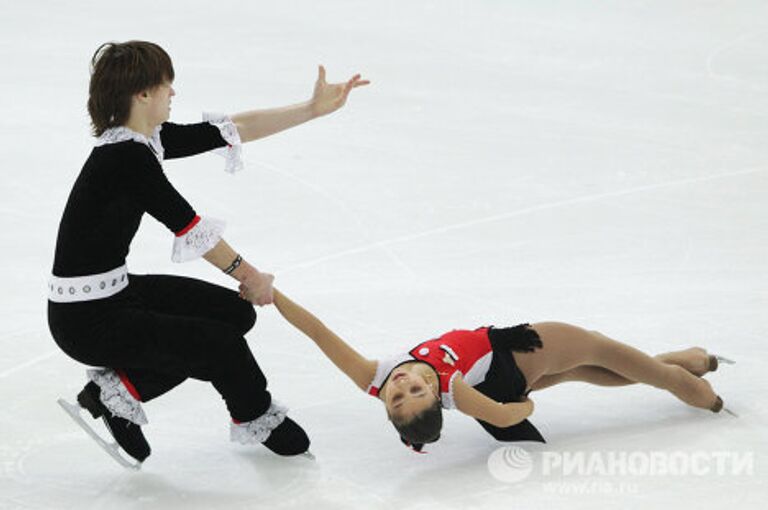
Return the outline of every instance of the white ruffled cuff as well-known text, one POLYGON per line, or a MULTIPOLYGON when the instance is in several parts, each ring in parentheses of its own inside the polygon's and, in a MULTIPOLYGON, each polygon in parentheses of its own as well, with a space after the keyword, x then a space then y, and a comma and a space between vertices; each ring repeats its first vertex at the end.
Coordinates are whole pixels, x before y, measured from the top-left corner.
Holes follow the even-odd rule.
POLYGON ((224 221, 213 218, 202 217, 198 223, 193 226, 190 230, 174 239, 172 254, 171 258, 173 262, 184 262, 195 259, 200 257, 214 247, 220 240, 226 225, 224 221))
POLYGON ((256 419, 249 422, 241 423, 231 423, 230 430, 230 437, 231 441, 243 444, 252 444, 261 443, 267 440, 272 431, 282 423, 286 416, 288 409, 273 400, 266 412, 256 419))
POLYGON ((225 171, 229 173, 234 173, 243 169, 244 165, 242 158, 242 143, 237 128, 231 119, 226 114, 204 112, 203 115, 203 121, 208 122, 219 129, 222 137, 227 143, 228 147, 216 149, 214 152, 225 157, 225 171))
POLYGON ((100 400, 109 411, 114 415, 125 419, 137 425, 146 425, 148 421, 139 401, 132 396, 123 384, 116 372, 110 369, 91 369, 87 370, 88 378, 100 387, 100 400))

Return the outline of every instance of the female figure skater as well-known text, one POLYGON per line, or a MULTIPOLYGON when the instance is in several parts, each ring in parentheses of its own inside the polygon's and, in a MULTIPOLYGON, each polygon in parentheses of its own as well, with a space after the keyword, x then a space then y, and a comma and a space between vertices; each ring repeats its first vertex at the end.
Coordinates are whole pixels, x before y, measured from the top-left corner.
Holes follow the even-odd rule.
MULTIPOLYGON (((497 439, 505 441, 528 440, 544 442, 543 437, 527 419, 533 412, 534 404, 527 396, 530 391, 542 389, 566 381, 581 381, 606 386, 619 386, 642 382, 668 391, 691 406, 718 412, 723 408, 723 402, 702 375, 718 368, 718 361, 731 361, 708 353, 699 347, 651 356, 599 333, 564 323, 548 322, 504 328, 484 327, 473 330, 456 330, 419 344, 409 351, 388 359, 376 361, 364 358, 310 313, 274 288, 274 303, 284 318, 316 343, 329 359, 361 389, 382 401, 403 442, 417 451, 439 438, 442 424, 442 408, 454 408, 474 418, 497 439)), ((258 292, 245 283, 240 285, 241 297, 248 300, 257 298, 258 292)))
POLYGON ((286 409, 272 400, 265 377, 250 350, 243 335, 253 327, 256 317, 252 304, 241 301, 235 291, 190 278, 162 275, 134 275, 125 267, 129 247, 145 211, 166 226, 174 235, 172 261, 179 262, 201 257, 251 289, 255 305, 270 304, 272 277, 249 264, 221 238, 224 225, 220 220, 200 216, 168 181, 162 169, 163 160, 194 155, 219 148, 226 152, 228 172, 240 169, 240 143, 261 138, 335 111, 343 105, 352 89, 369 83, 356 75, 345 83, 327 84, 322 65, 310 101, 281 108, 244 112, 232 116, 204 115, 204 122, 184 126, 168 122, 173 89, 174 71, 170 57, 161 47, 148 41, 103 44, 93 55, 88 106, 96 143, 75 183, 61 220, 49 289, 48 318, 53 338, 65 353, 84 364, 101 368, 87 371, 90 380, 76 400, 96 418, 102 417, 118 444, 140 464, 151 452, 139 426, 147 422, 140 403, 159 397, 190 377, 211 382, 224 400, 232 419, 231 439, 244 443, 261 443, 279 455, 294 455, 307 451, 310 441, 300 426, 286 417, 286 409))

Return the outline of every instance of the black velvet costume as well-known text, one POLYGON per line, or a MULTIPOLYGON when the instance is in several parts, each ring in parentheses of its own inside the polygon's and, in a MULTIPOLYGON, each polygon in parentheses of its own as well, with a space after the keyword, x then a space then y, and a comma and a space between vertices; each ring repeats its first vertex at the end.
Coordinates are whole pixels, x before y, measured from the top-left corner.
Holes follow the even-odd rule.
MULTIPOLYGON (((145 402, 162 395, 189 377, 210 381, 225 401, 231 417, 238 422, 248 422, 260 416, 271 406, 271 396, 266 389, 267 383, 243 336, 254 324, 256 317, 252 304, 240 299, 235 291, 197 280, 176 276, 127 274, 128 286, 110 297, 74 302, 48 302, 49 327, 55 340, 66 354, 87 365, 111 368, 118 371, 134 397, 145 402)), ((195 211, 166 178, 160 160, 194 155, 227 145, 219 129, 209 122, 188 125, 163 124, 159 134, 162 147, 134 140, 117 141, 95 147, 74 184, 60 224, 53 267, 53 277, 69 278, 104 273, 125 264, 131 242, 146 211, 177 235, 192 227, 199 218, 195 211)), ((91 289, 64 289, 58 293, 86 292, 91 289)), ((105 281, 102 286, 115 285, 116 281, 105 281)))

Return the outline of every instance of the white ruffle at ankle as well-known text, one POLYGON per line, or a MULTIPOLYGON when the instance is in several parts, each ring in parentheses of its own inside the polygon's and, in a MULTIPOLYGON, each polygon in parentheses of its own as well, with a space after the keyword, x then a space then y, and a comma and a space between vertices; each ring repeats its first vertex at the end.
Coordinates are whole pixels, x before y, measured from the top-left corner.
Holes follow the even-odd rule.
POLYGON ((146 425, 148 421, 139 401, 134 398, 128 391, 115 371, 110 369, 89 369, 87 372, 88 378, 100 387, 100 399, 109 412, 116 416, 123 418, 137 425, 146 425))
POLYGON ((272 431, 282 423, 286 416, 288 409, 273 400, 270 406, 265 413, 256 419, 249 422, 241 423, 231 423, 230 430, 230 437, 231 441, 243 444, 252 444, 261 443, 267 440, 272 431))

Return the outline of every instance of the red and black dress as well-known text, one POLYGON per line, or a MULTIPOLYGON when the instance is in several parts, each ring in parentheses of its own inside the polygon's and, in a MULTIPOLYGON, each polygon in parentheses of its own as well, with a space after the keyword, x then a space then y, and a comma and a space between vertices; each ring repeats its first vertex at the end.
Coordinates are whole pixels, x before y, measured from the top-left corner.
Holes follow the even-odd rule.
MULTIPOLYGON (((466 383, 497 402, 517 402, 530 391, 524 376, 515 362, 512 352, 530 352, 542 345, 538 334, 527 324, 507 328, 484 327, 473 330, 454 330, 437 338, 421 343, 406 353, 378 362, 376 373, 367 391, 371 396, 378 397, 379 391, 396 367, 406 362, 419 361, 429 364, 438 375, 442 408, 454 409, 453 384, 459 373, 466 383)), ((545 442, 538 430, 527 420, 507 428, 499 428, 481 420, 476 420, 496 439, 504 441, 534 441, 545 442)))

